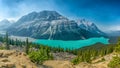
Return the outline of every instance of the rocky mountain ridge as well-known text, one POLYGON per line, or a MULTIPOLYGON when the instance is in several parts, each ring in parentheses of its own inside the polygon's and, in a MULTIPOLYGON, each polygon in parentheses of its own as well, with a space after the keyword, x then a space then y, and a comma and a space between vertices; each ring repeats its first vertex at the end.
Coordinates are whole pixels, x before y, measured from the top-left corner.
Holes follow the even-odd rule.
POLYGON ((85 39, 93 37, 99 37, 104 36, 104 33, 98 29, 96 25, 92 23, 85 20, 85 19, 78 21, 80 22, 73 21, 75 20, 70 20, 67 18, 61 15, 55 11, 43 11, 39 12, 35 12, 29 13, 29 14, 22 17, 7 30, 10 34, 20 36, 24 36, 31 37, 39 39, 43 39, 60 40, 74 40, 85 39))
POLYGON ((10 26, 12 24, 9 20, 5 19, 3 20, 1 20, 0 23, 0 28, 1 26, 0 30, 4 30, 10 26))

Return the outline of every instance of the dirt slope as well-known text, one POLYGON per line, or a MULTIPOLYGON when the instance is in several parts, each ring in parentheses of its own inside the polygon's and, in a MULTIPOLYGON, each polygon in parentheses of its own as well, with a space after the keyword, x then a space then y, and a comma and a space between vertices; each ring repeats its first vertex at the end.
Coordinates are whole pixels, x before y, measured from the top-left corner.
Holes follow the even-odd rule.
POLYGON ((77 65, 73 65, 70 61, 56 60, 51 60, 44 62, 43 66, 44 65, 49 66, 55 68, 108 68, 108 66, 107 66, 110 61, 112 58, 112 57, 116 56, 116 55, 112 53, 112 54, 107 55, 103 57, 101 57, 97 59, 93 60, 91 64, 89 63, 84 62, 80 63, 77 65), (103 59, 104 57, 104 61, 100 61, 103 59))
MULTIPOLYGON (((27 55, 26 57, 26 54, 22 52, 18 52, 13 50, 0 50, 0 68, 41 68, 36 66, 34 63, 32 63, 28 57, 27 55)), ((47 67, 43 67, 42 68, 46 68, 50 67, 48 68, 108 68, 107 64, 109 63, 113 56, 114 56, 116 55, 112 53, 112 54, 107 55, 105 56, 92 61, 91 65, 90 63, 86 63, 84 62, 80 63, 77 65, 73 65, 70 61, 64 60, 49 60, 44 62, 43 65, 47 67), (103 61, 101 61, 102 58, 106 59, 103 61)))
POLYGON ((45 62, 42 64, 53 68, 74 68, 74 67, 71 62, 67 61, 57 60, 50 60, 45 62))
POLYGON ((18 52, 10 50, 0 50, 0 68, 37 68, 35 64, 31 62, 29 58, 27 57, 25 53, 21 52, 18 52))

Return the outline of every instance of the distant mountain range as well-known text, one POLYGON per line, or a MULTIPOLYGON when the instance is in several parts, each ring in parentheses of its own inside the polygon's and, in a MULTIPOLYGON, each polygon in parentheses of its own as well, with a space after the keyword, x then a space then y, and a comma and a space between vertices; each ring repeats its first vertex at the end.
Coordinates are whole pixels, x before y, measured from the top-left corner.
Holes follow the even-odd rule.
POLYGON ((107 33, 109 37, 110 36, 120 36, 120 30, 116 30, 118 31, 111 31, 107 33))
POLYGON ((74 40, 85 39, 93 37, 98 37, 105 36, 105 33, 104 33, 98 29, 98 28, 95 24, 85 20, 86 19, 84 19, 77 21, 73 20, 69 20, 69 19, 61 15, 55 11, 43 11, 39 12, 33 12, 21 17, 17 22, 12 24, 10 28, 7 29, 7 30, 10 34, 20 36, 24 36, 31 37, 39 39, 44 39, 61 40, 74 40))
POLYGON ((1 21, 0 22, 0 30, 4 30, 9 27, 12 23, 6 19, 5 19, 1 21))
POLYGON ((120 31, 118 30, 114 31, 111 31, 106 33, 110 40, 109 39, 110 43, 117 43, 118 39, 119 36, 120 38, 120 31))

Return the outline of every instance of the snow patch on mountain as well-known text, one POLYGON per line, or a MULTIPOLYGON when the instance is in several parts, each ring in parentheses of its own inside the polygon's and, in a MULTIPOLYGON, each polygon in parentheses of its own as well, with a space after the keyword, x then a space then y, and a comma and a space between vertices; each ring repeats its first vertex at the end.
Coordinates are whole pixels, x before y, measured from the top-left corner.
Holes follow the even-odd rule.
POLYGON ((8 31, 10 34, 23 36, 27 36, 35 38, 44 39, 66 40, 73 40, 86 39, 92 37, 99 37, 103 35, 103 32, 99 30, 95 24, 84 19, 78 21, 70 20, 56 12, 57 11, 43 11, 41 12, 33 12, 26 15, 22 17, 8 29, 8 31))

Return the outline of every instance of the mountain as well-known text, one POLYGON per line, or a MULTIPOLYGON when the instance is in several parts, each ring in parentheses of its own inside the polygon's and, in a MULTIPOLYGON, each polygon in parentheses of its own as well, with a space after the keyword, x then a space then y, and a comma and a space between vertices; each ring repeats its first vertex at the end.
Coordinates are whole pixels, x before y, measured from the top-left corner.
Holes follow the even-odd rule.
MULTIPOLYGON (((93 33, 93 35, 97 34, 95 35, 101 35, 105 36, 106 34, 100 30, 98 28, 95 24, 84 19, 80 19, 82 20, 78 20, 77 23, 79 27, 83 29, 92 33, 93 33)), ((89 34, 88 33, 88 35, 89 35, 89 34)))
POLYGON ((114 31, 110 31, 106 33, 110 40, 109 39, 110 43, 117 43, 118 39, 119 36, 120 38, 120 31, 118 30, 114 31))
POLYGON ((79 27, 86 30, 91 32, 102 33, 97 27, 95 24, 84 19, 80 19, 82 20, 78 20, 77 23, 79 27))
POLYGON ((106 33, 110 36, 120 36, 120 31, 118 29, 117 31, 112 31, 106 33))
POLYGON ((10 21, 6 20, 8 19, 3 19, 5 20, 0 21, 0 30, 3 30, 7 28, 11 25, 10 21))
POLYGON ((104 35, 104 33, 99 30, 96 26, 96 25, 92 23, 91 25, 90 23, 83 20, 82 22, 82 20, 78 22, 74 21, 75 20, 70 20, 67 18, 61 15, 55 11, 42 11, 40 12, 33 12, 26 15, 22 17, 7 30, 10 34, 20 36, 24 36, 31 37, 39 39, 45 39, 62 40, 74 40, 85 39, 93 37, 99 37, 104 35))

